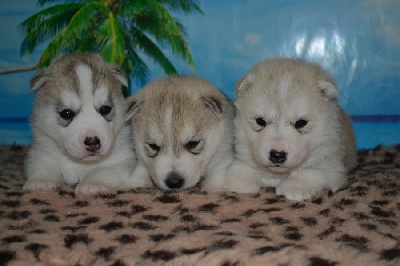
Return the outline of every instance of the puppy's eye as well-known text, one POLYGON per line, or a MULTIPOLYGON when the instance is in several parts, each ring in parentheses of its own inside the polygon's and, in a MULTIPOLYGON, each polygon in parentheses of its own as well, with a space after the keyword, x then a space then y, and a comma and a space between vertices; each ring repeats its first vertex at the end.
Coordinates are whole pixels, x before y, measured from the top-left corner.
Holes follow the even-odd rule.
POLYGON ((75 114, 71 109, 65 109, 63 110, 59 113, 60 117, 66 120, 72 120, 74 118, 75 114))
POLYGON ((102 105, 99 111, 99 112, 102 116, 106 116, 107 115, 111 112, 112 108, 113 107, 106 105, 102 105))
POLYGON ((264 118, 260 117, 259 117, 255 119, 256 122, 259 126, 264 127, 267 125, 267 124, 264 118))
POLYGON ((300 129, 304 127, 308 124, 308 121, 303 119, 300 119, 296 121, 294 125, 294 126, 296 129, 300 129))
POLYGON ((148 144, 148 146, 153 150, 157 152, 160 151, 160 146, 157 145, 153 143, 148 144))
POLYGON ((147 156, 152 157, 158 156, 157 155, 161 148, 157 144, 151 143, 149 143, 145 145, 145 151, 147 155, 147 156))
POLYGON ((201 141, 190 141, 186 144, 186 148, 189 150, 195 149, 198 145, 200 142, 201 141))

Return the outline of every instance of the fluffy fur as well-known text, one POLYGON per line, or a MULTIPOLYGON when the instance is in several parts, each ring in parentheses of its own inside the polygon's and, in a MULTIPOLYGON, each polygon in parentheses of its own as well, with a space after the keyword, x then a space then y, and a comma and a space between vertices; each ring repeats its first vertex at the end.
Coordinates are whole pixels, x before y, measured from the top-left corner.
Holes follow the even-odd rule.
POLYGON ((127 80, 123 73, 116 67, 106 63, 99 55, 84 55, 72 54, 60 57, 52 61, 49 67, 39 72, 31 81, 31 88, 36 93, 31 121, 33 136, 33 143, 26 162, 26 168, 27 180, 23 188, 27 190, 51 190, 64 183, 71 184, 79 183, 76 188, 76 192, 93 193, 119 186, 129 178, 133 170, 135 158, 130 141, 130 126, 124 122, 125 118, 124 101, 121 89, 122 85, 127 85, 127 80))
POLYGON ((232 144, 234 106, 228 98, 209 82, 201 78, 188 75, 174 75, 165 78, 161 78, 150 83, 135 95, 127 100, 127 110, 128 117, 132 117, 133 135, 137 150, 138 164, 128 184, 131 187, 152 186, 153 182, 160 188, 165 190, 176 189, 185 189, 194 186, 201 181, 202 188, 208 190, 221 190, 226 170, 233 158, 232 144))
POLYGON ((278 58, 260 62, 243 78, 237 83, 236 98, 237 115, 235 120, 236 130, 236 159, 230 168, 227 176, 226 189, 233 191, 247 193, 257 193, 261 187, 270 186, 275 187, 277 195, 283 195, 292 200, 303 200, 311 197, 317 192, 326 187, 336 191, 343 183, 348 170, 355 165, 356 152, 355 141, 350 119, 338 105, 338 93, 334 80, 321 67, 301 60, 278 58))

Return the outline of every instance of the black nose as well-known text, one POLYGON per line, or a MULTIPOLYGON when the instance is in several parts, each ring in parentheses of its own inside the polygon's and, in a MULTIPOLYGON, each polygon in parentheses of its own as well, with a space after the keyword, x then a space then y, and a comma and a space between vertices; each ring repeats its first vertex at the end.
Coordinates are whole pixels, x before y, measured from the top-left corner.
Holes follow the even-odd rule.
POLYGON ((91 151, 89 152, 94 152, 100 148, 101 147, 100 140, 97 136, 93 137, 86 137, 84 141, 85 147, 86 145, 86 150, 91 151))
POLYGON ((178 189, 182 187, 184 183, 184 178, 179 174, 175 172, 170 172, 172 173, 169 173, 166 180, 165 179, 165 184, 171 189, 178 189))
POLYGON ((269 160, 274 163, 279 164, 285 163, 287 156, 286 152, 282 151, 271 150, 269 160))

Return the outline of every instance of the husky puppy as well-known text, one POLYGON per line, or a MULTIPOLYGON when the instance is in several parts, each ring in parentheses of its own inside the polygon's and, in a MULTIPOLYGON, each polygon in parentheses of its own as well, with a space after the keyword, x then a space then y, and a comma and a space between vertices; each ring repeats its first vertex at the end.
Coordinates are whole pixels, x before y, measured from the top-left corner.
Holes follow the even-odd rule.
POLYGON ((87 55, 71 54, 54 59, 48 68, 38 72, 31 82, 31 89, 36 93, 31 121, 33 136, 33 143, 26 162, 26 168, 27 180, 23 187, 24 190, 51 190, 64 183, 71 184, 78 183, 75 191, 85 193, 95 193, 119 186, 129 178, 133 170, 135 158, 130 139, 130 126, 124 123, 125 118, 124 99, 121 88, 123 84, 127 87, 127 80, 123 73, 115 66, 108 64, 98 55, 87 55))
POLYGON ((283 195, 292 200, 303 200, 311 197, 317 192, 326 187, 335 191, 343 184, 348 170, 355 166, 356 154, 355 140, 350 118, 346 114, 338 105, 338 93, 334 80, 320 66, 300 60, 279 58, 260 62, 244 77, 237 83, 236 98, 237 115, 235 119, 236 133, 236 159, 227 173, 226 189, 233 191, 245 193, 257 193, 261 187, 271 186, 276 188, 276 194, 283 195))
POLYGON ((137 166, 130 180, 126 185, 132 187, 152 186, 153 182, 160 188, 164 190, 179 189, 184 189, 195 186, 201 181, 201 188, 207 190, 222 190, 226 169, 233 159, 232 144, 234 107, 231 101, 213 85, 204 79, 189 75, 173 75, 168 77, 155 80, 147 85, 135 95, 127 100, 127 116, 132 118, 133 134, 138 160, 137 166))

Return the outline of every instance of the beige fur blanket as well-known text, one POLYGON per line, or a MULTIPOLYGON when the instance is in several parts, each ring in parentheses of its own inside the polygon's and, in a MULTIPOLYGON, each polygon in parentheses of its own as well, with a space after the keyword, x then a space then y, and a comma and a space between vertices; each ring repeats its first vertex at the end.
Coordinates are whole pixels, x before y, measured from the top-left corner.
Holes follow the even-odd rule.
POLYGON ((166 193, 157 189, 141 189, 125 191, 116 191, 95 195, 75 195, 73 186, 64 186, 53 192, 23 192, 21 188, 24 182, 23 165, 27 147, 12 146, 0 148, 0 265, 400 265, 400 146, 388 148, 384 147, 359 152, 358 165, 354 172, 350 174, 348 184, 335 194, 324 190, 312 199, 302 202, 294 202, 275 195, 273 189, 263 189, 258 195, 243 195, 232 193, 205 193, 196 188, 187 191, 166 193))

